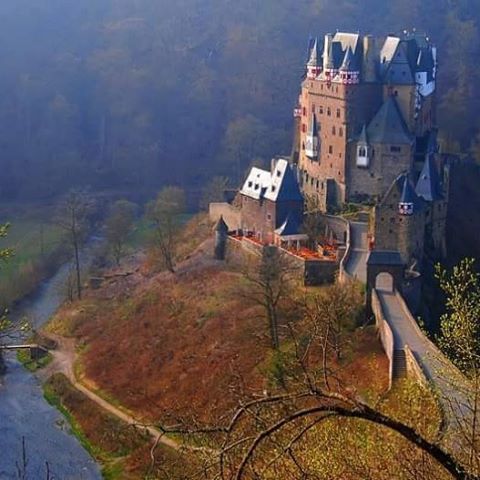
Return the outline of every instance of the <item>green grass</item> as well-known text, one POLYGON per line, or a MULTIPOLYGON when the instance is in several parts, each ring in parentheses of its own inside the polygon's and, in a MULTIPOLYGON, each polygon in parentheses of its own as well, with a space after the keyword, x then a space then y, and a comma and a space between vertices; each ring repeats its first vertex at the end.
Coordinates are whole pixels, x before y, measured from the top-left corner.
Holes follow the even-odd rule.
POLYGON ((9 305, 32 292, 45 277, 67 259, 68 255, 65 244, 65 234, 59 227, 52 224, 50 220, 53 215, 53 207, 32 207, 27 209, 20 207, 10 207, 8 212, 0 210, 0 223, 10 223, 7 237, 0 240, 0 248, 13 248, 13 256, 0 265, 0 304, 9 305))
POLYGON ((44 397, 48 403, 56 408, 65 418, 69 424, 73 435, 77 438, 80 443, 92 457, 97 458, 104 456, 104 452, 98 448, 92 445, 92 444, 85 435, 81 427, 78 423, 75 418, 63 404, 60 397, 56 392, 54 387, 48 382, 43 385, 44 397))
POLYGON ((17 355, 18 360, 27 370, 31 372, 35 372, 40 369, 48 365, 53 359, 52 353, 48 353, 45 357, 37 360, 32 360, 30 357, 30 350, 23 350, 18 350, 17 355))

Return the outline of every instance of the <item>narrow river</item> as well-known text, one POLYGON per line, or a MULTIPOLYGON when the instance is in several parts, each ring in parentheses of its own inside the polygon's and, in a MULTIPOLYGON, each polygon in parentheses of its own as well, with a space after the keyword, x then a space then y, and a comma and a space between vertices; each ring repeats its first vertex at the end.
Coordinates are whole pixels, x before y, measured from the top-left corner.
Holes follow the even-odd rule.
MULTIPOLYGON (((25 478, 31 480, 46 479, 46 462, 48 462, 51 480, 91 480, 101 479, 99 467, 74 436, 70 433, 70 429, 63 416, 43 398, 42 388, 37 379, 20 365, 13 354, 8 354, 6 358, 7 372, 0 385, 0 479, 14 479, 21 478, 17 475, 16 464, 22 465, 22 439, 25 439, 27 458, 27 474, 25 478)), ((24 301, 12 312, 15 319, 27 319, 36 328, 42 326, 63 302, 65 289, 69 272, 69 265, 63 265, 52 278, 41 285, 36 293, 24 301)), ((93 261, 95 249, 102 240, 92 237, 82 254, 82 265, 85 270, 93 261)))

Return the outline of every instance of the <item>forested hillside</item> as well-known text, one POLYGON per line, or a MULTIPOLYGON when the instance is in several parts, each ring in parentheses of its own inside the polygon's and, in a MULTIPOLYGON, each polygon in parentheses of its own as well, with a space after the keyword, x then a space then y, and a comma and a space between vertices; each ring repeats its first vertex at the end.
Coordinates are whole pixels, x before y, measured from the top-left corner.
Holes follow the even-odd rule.
POLYGON ((440 124, 450 149, 465 152, 476 147, 475 137, 480 142, 480 97, 476 91, 480 82, 480 0, 178 0, 174 2, 163 0, 1 0, 0 5, 0 90, 0 198, 48 197, 76 184, 89 184, 94 188, 151 188, 167 182, 199 186, 209 174, 228 174, 236 181, 251 161, 268 159, 273 154, 290 152, 292 111, 302 74, 308 37, 339 29, 383 34, 414 28, 428 32, 439 48, 440 70, 440 124))

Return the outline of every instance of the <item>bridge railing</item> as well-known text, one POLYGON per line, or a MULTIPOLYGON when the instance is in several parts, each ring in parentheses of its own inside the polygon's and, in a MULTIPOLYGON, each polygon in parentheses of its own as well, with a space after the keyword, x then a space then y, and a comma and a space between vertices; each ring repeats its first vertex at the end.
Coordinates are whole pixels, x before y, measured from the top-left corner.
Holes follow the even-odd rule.
POLYGON ((372 311, 373 311, 376 323, 376 327, 379 334, 382 345, 389 361, 389 387, 391 387, 393 383, 394 361, 394 352, 395 348, 393 332, 385 317, 381 303, 375 288, 372 291, 372 311))
POLYGON ((344 256, 340 262, 339 271, 339 279, 340 283, 345 283, 350 280, 353 280, 353 278, 348 272, 346 267, 350 259, 351 255, 352 248, 351 241, 352 231, 350 222, 346 220, 347 224, 346 249, 344 256))

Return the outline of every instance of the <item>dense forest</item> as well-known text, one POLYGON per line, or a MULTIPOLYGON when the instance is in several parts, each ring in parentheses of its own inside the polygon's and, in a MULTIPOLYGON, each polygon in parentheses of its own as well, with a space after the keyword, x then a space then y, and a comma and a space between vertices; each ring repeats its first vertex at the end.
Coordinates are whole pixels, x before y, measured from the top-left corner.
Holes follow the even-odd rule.
POLYGON ((0 61, 2 72, 0 79, 0 199, 48 198, 78 184, 88 184, 93 188, 150 189, 169 182, 189 187, 201 185, 211 173, 227 175, 235 182, 252 161, 264 161, 274 154, 290 152, 292 111, 298 91, 309 37, 338 29, 382 34, 415 28, 428 33, 440 50, 439 120, 445 145, 452 151, 476 153, 480 139, 480 95, 476 94, 480 79, 480 0, 179 0, 172 2, 165 0, 3 0, 0 4, 0 61))

